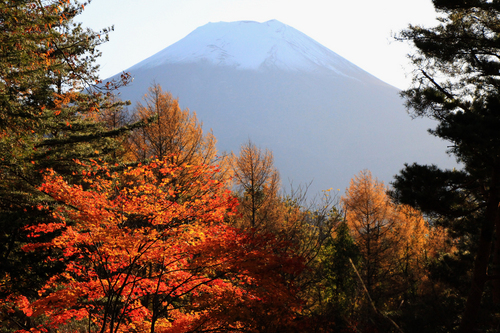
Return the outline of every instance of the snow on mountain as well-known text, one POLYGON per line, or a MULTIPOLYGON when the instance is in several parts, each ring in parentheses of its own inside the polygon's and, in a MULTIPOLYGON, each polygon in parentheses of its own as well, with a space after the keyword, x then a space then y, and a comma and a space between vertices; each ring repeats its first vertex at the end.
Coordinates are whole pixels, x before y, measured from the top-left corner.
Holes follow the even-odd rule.
POLYGON ((219 151, 239 151, 240 145, 251 139, 256 145, 272 150, 284 184, 307 184, 313 181, 308 193, 314 194, 331 187, 344 191, 353 175, 364 169, 370 169, 375 176, 387 183, 407 163, 436 163, 446 167, 455 166, 454 162, 446 155, 446 143, 429 135, 426 130, 436 124, 426 119, 412 120, 407 114, 397 89, 381 81, 295 29, 276 20, 261 23, 245 21, 210 23, 198 28, 181 40, 128 69, 134 80, 129 86, 120 89, 121 99, 138 102, 153 83, 160 84, 164 90, 179 98, 180 106, 196 112, 205 130, 213 130, 219 151))
POLYGON ((352 76, 363 73, 361 69, 299 31, 276 20, 272 20, 262 23, 247 21, 210 23, 198 28, 181 40, 129 69, 152 68, 166 64, 206 62, 215 65, 229 66, 234 68, 255 70, 264 67, 288 70, 316 71, 320 69, 328 69, 340 75, 352 76))

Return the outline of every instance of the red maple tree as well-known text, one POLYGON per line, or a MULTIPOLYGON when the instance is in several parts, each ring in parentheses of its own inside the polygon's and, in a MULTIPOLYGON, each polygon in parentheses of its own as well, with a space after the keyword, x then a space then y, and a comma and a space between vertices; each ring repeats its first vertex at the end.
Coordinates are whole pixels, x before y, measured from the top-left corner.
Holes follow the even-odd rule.
POLYGON ((202 330, 260 331, 263 327, 282 327, 292 324, 300 305, 290 278, 302 269, 302 259, 291 252, 289 244, 277 241, 272 235, 259 235, 228 226, 224 222, 225 217, 233 213, 237 202, 215 175, 218 171, 213 166, 171 165, 163 159, 118 173, 111 172, 107 166, 97 162, 84 166, 82 185, 71 185, 53 171, 48 172, 40 189, 58 203, 55 209, 53 222, 29 227, 34 238, 44 233, 56 234, 50 242, 29 244, 25 247, 26 251, 49 249, 54 253, 49 259, 65 262, 65 272, 53 276, 39 293, 40 297, 29 305, 23 297, 12 302, 32 318, 46 318, 33 331, 61 328, 76 323, 90 332, 179 332, 202 330), (176 176, 190 172, 193 180, 189 186, 178 184, 176 176))

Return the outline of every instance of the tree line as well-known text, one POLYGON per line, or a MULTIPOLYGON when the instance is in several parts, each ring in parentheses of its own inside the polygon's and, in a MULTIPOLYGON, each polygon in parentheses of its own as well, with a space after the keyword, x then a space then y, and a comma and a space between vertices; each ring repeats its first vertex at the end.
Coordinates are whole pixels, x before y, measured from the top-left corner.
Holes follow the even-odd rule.
POLYGON ((432 1, 440 17, 437 27, 410 26, 395 37, 413 44, 415 51, 412 56, 414 85, 402 93, 412 116, 432 117, 439 124, 430 133, 450 142, 449 153, 457 158, 461 169, 443 170, 434 165, 407 164, 388 188, 367 170, 359 172, 341 197, 328 190, 311 203, 301 188, 284 194, 272 154, 248 140, 237 153, 221 154, 216 151, 216 137, 204 131, 194 112, 180 109, 178 101, 155 84, 132 111, 112 93, 130 80, 125 72, 118 81, 102 83, 97 75, 98 46, 107 40, 111 27, 95 33, 74 20, 88 3, 66 0, 30 1, 0 1, 0 332, 494 332, 499 325, 500 209, 498 110, 500 103, 498 42, 500 5, 495 1, 432 1))

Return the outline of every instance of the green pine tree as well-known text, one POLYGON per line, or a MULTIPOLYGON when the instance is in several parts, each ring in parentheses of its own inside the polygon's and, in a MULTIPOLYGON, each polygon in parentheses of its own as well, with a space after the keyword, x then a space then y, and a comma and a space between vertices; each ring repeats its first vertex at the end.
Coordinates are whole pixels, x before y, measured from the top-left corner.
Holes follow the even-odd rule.
MULTIPOLYGON (((73 20, 88 4, 65 0, 30 1, 24 0, 1 0, 0 5, 0 298, 20 290, 26 295, 36 296, 35 291, 51 272, 64 263, 46 263, 44 253, 26 253, 21 249, 22 245, 31 241, 25 228, 34 223, 51 222, 51 215, 36 209, 40 205, 52 205, 45 195, 37 190, 44 170, 52 168, 72 182, 78 182, 79 165, 74 160, 87 161, 93 159, 116 163, 116 150, 120 148, 120 142, 117 138, 139 124, 110 129, 103 120, 99 122, 101 109, 110 104, 107 100, 112 84, 100 89, 95 85, 99 83, 95 60, 100 54, 96 48, 107 39, 107 29, 99 33, 84 28, 73 20)), ((0 318, 5 328, 17 321, 0 318)), ((24 328, 18 323, 11 327, 24 328)))
POLYGON ((361 259, 360 252, 352 237, 347 222, 343 221, 338 224, 334 231, 334 237, 330 236, 326 239, 320 252, 321 272, 321 285, 323 285, 322 302, 322 308, 321 312, 328 318, 330 328, 340 332, 344 328, 348 327, 348 322, 356 306, 356 295, 358 292, 358 281, 351 263, 358 265, 361 259))
POLYGON ((473 332, 477 327, 488 328, 499 326, 493 319, 499 312, 480 306, 491 301, 500 304, 500 215, 500 137, 497 132, 500 127, 500 62, 499 58, 500 50, 500 2, 483 0, 471 1, 433 0, 434 5, 440 16, 440 24, 432 28, 412 26, 400 33, 399 38, 413 43, 416 49, 411 58, 415 67, 413 87, 403 92, 413 116, 423 116, 438 120, 438 125, 430 133, 451 143, 449 152, 461 163, 459 170, 442 170, 435 166, 407 165, 394 182, 394 197, 401 202, 410 204, 420 209, 438 223, 444 224, 459 242, 459 252, 456 256, 462 264, 452 275, 456 278, 462 276, 472 276, 468 286, 457 285, 455 291, 463 297, 465 303, 459 326, 461 332, 473 332), (492 286, 492 292, 483 297, 484 292, 492 286))

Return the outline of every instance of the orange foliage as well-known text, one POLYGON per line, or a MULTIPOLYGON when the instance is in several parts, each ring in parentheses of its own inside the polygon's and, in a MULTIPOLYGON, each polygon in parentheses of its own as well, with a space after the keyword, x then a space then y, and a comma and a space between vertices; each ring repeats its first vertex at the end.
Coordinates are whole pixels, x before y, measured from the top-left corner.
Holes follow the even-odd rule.
POLYGON ((235 331, 259 331, 263 320, 268 326, 293 323, 294 315, 299 306, 293 287, 285 275, 295 274, 302 269, 302 259, 290 252, 289 246, 268 235, 255 235, 223 224, 223 219, 235 209, 236 201, 214 175, 218 171, 211 167, 186 165, 180 166, 170 164, 164 160, 156 160, 151 163, 127 170, 123 174, 111 173, 106 166, 95 163, 85 166, 83 185, 70 185, 54 172, 48 172, 40 189, 62 204, 54 212, 54 222, 30 227, 32 238, 51 231, 59 235, 49 242, 30 244, 25 247, 26 251, 49 248, 55 253, 49 260, 59 260, 67 264, 63 274, 53 276, 39 293, 41 297, 29 306, 22 304, 27 314, 48 317, 47 325, 38 328, 60 328, 71 320, 84 321, 98 332, 183 332, 198 329, 225 329, 235 331), (195 180, 188 189, 176 182, 177 175, 189 171, 195 180))
POLYGON ((238 209, 242 218, 236 219, 235 224, 241 227, 254 228, 263 231, 276 231, 279 229, 278 222, 280 215, 278 211, 279 206, 283 206, 279 200, 278 192, 280 188, 280 178, 277 170, 274 166, 274 160, 272 152, 267 150, 263 151, 250 141, 242 145, 239 156, 232 156, 232 168, 234 187, 240 198, 240 205, 238 209))
POLYGON ((367 287, 373 298, 377 299, 386 295, 396 295, 410 288, 423 278, 426 272, 425 265, 427 257, 435 238, 433 235, 439 232, 430 228, 420 212, 406 205, 395 205, 390 199, 384 184, 374 179, 369 171, 363 171, 353 179, 342 200, 346 214, 347 223, 360 250, 363 257, 363 276, 367 287))
POLYGON ((159 84, 149 88, 148 93, 144 97, 144 104, 138 103, 133 112, 142 121, 155 117, 157 118, 146 126, 136 130, 130 135, 129 146, 131 154, 138 160, 144 160, 156 157, 162 159, 168 156, 171 163, 209 164, 216 159, 215 137, 211 133, 203 134, 202 125, 198 120, 195 113, 191 113, 188 109, 183 110, 179 107, 178 100, 173 98, 169 92, 164 92, 159 84))

